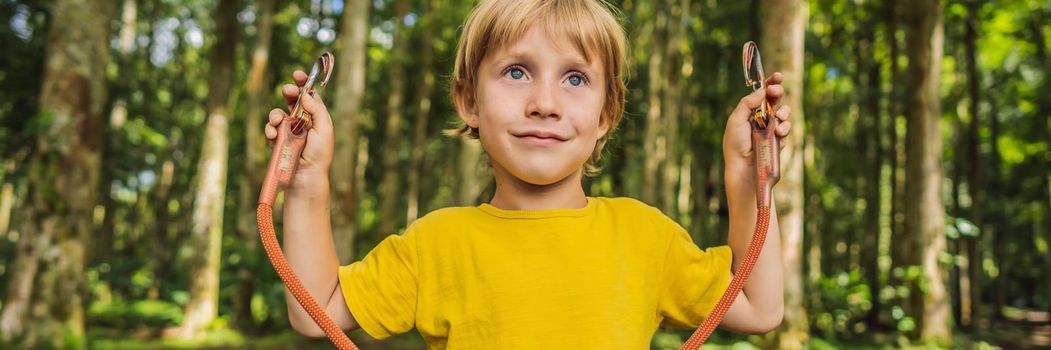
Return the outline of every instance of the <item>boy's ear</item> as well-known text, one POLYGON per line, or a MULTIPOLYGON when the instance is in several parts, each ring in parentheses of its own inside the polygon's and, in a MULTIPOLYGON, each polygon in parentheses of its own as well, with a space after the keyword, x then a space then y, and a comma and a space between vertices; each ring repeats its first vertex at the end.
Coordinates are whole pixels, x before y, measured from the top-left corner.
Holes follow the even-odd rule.
POLYGON ((478 116, 476 108, 476 103, 473 91, 462 84, 458 83, 455 88, 454 101, 458 114, 465 124, 472 128, 478 128, 478 116))
POLYGON ((607 118, 604 113, 600 115, 599 134, 599 138, 605 137, 609 131, 610 127, 610 118, 607 118))

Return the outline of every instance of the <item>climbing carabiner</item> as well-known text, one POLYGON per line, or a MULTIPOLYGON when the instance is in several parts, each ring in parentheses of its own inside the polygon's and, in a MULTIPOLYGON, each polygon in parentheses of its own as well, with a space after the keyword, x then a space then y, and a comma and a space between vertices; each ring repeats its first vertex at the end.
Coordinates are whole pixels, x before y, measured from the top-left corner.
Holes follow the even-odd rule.
POLYGON ((769 103, 766 97, 766 78, 757 44, 751 40, 744 44, 742 54, 745 80, 747 85, 755 92, 761 90, 764 95, 760 106, 752 111, 751 121, 752 129, 752 142, 757 173, 757 206, 768 206, 771 202, 771 194, 772 188, 780 178, 779 153, 779 141, 774 131, 780 122, 774 116, 773 106, 769 103))
MULTIPOLYGON (((754 91, 765 90, 766 86, 766 78, 762 63, 761 56, 757 44, 753 41, 749 41, 744 44, 742 52, 744 75, 746 86, 750 87, 754 91)), ((752 118, 752 122, 754 126, 760 129, 765 129, 772 114, 771 107, 764 98, 761 107, 753 111, 752 118)))
POLYGON ((302 98, 307 95, 313 96, 319 76, 323 75, 323 80, 320 81, 320 87, 326 87, 332 72, 334 57, 330 52, 324 52, 317 60, 311 69, 306 82, 300 89, 300 93, 297 102, 289 116, 294 120, 290 130, 298 136, 303 130, 309 130, 312 125, 312 116, 301 107, 302 98))

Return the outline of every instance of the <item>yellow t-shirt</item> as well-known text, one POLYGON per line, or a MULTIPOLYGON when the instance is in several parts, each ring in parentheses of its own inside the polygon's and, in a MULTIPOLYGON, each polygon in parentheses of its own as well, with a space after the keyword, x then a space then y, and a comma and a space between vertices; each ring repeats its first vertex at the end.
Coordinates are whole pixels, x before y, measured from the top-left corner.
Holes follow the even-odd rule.
POLYGON ((477 207, 456 207, 437 210, 413 222, 403 234, 389 236, 360 261, 339 268, 340 286, 353 316, 371 337, 382 339, 417 328, 431 349, 648 349, 653 334, 662 322, 676 327, 696 328, 707 316, 729 284, 732 252, 726 245, 704 251, 697 247, 683 228, 658 210, 634 199, 590 197, 585 208, 523 211, 503 210, 484 203, 477 207))

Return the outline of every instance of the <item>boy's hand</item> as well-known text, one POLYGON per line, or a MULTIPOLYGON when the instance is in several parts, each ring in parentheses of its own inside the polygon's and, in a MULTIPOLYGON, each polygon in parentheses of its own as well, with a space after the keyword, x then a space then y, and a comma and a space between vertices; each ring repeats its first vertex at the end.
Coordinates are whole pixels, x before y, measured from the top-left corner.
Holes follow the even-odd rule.
MULTIPOLYGON (((765 91, 756 91, 742 98, 739 103, 728 118, 723 140, 723 149, 726 169, 755 172, 755 166, 752 159, 753 153, 751 137, 751 111, 761 105, 763 98, 767 99, 768 103, 775 106, 784 94, 784 89, 781 83, 783 76, 779 73, 775 73, 767 79, 765 91)), ((785 137, 789 134, 791 127, 790 118, 790 109, 787 105, 774 109, 776 117, 781 121, 774 133, 780 139, 785 137)), ((784 147, 785 143, 781 141, 780 147, 784 147)))
MULTIPOLYGON (((302 101, 304 109, 312 115, 313 120, 312 127, 308 130, 307 140, 291 187, 295 188, 305 186, 315 182, 320 177, 327 177, 333 158, 334 143, 332 122, 327 108, 321 98, 320 93, 315 92, 313 96, 305 96, 302 101)), ((303 71, 296 70, 293 74, 295 85, 289 84, 282 85, 281 92, 290 111, 299 97, 299 88, 304 85, 308 77, 303 71)), ((277 138, 277 128, 288 114, 284 109, 276 108, 269 113, 269 121, 265 128, 265 134, 267 139, 272 142, 277 138)))

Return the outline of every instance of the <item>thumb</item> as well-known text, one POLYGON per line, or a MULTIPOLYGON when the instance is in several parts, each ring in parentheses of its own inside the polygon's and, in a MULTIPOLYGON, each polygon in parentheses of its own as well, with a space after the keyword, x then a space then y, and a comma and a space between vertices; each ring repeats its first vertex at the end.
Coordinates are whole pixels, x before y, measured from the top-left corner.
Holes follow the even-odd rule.
POLYGON ((739 106, 744 107, 750 110, 752 109, 759 108, 766 97, 766 93, 765 89, 761 89, 752 92, 741 99, 739 106))
MULTIPOLYGON (((738 120, 746 122, 750 120, 751 116, 751 111, 760 107, 765 96, 765 90, 757 90, 743 97, 742 97, 740 101, 733 112, 731 113, 730 120, 738 120)), ((739 123, 738 121, 733 123, 739 123)))

